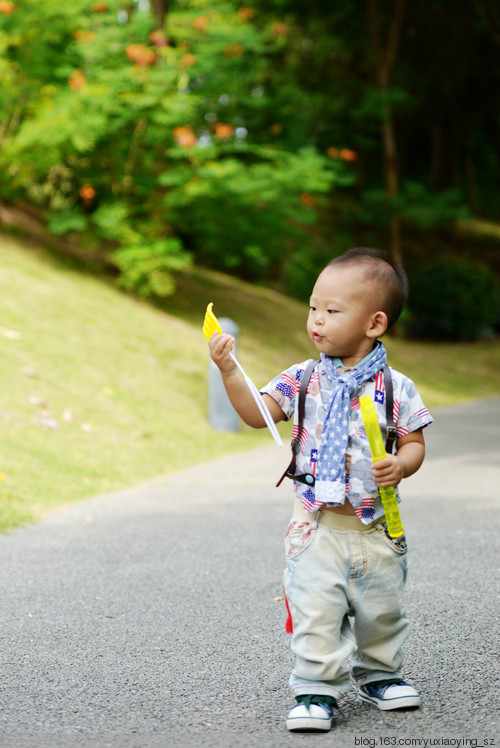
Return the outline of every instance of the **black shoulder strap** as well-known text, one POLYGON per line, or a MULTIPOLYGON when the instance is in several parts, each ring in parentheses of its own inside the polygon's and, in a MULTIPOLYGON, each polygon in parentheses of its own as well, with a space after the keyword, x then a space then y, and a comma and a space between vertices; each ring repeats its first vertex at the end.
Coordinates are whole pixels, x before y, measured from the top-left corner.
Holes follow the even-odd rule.
POLYGON ((394 446, 397 439, 397 431, 394 423, 393 412, 394 399, 393 396, 393 385, 390 367, 386 364, 383 370, 385 390, 386 416, 386 427, 387 425, 385 444, 387 454, 392 454, 394 450, 394 446))
POLYGON ((319 360, 312 360, 303 372, 298 398, 297 413, 297 427, 298 425, 297 436, 292 441, 291 445, 292 451, 292 458, 290 463, 276 485, 277 488, 285 477, 293 478, 295 474, 296 456, 300 449, 300 438, 302 433, 305 407, 305 402, 308 386, 314 369, 319 360))
POLYGON ((319 360, 312 360, 306 368, 302 376, 298 400, 298 428, 297 439, 300 439, 302 428, 303 430, 303 424, 305 408, 305 402, 308 386, 314 369, 319 360))

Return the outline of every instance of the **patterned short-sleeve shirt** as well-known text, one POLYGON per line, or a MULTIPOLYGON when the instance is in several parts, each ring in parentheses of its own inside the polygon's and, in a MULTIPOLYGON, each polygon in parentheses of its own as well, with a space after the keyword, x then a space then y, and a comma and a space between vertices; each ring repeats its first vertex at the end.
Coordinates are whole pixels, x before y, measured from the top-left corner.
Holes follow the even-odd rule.
MULTIPOLYGON (((369 395, 374 402, 380 425, 384 431, 386 423, 384 375, 381 370, 374 378, 362 384, 351 398, 348 431, 349 436, 345 464, 345 496, 352 505, 361 521, 368 524, 384 514, 377 485, 372 477, 372 458, 362 419, 359 402, 360 395, 369 395), (350 471, 355 460, 357 478, 351 480, 350 471)), ((297 474, 308 473, 315 475, 324 420, 332 393, 333 383, 328 379, 321 362, 316 365, 308 385, 302 431, 300 439, 300 451, 297 457, 297 474)), ((423 402, 412 380, 391 367, 393 387, 393 419, 400 437, 429 425, 433 419, 423 402)), ((270 395, 280 406, 287 420, 294 418, 292 436, 296 437, 298 433, 297 415, 298 397, 302 376, 310 360, 292 366, 271 380, 261 391, 270 395)), ((294 489, 307 511, 313 512, 323 503, 316 499, 314 488, 294 480, 294 489)), ((399 502, 399 493, 396 487, 399 502)))

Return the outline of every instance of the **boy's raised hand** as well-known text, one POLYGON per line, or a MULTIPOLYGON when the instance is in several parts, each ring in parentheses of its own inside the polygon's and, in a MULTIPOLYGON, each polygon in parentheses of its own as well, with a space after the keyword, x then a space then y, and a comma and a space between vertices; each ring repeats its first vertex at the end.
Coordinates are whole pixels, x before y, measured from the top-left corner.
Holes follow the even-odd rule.
POLYGON ((242 419, 250 426, 256 428, 268 427, 278 446, 282 446, 282 441, 274 423, 284 419, 284 413, 274 399, 266 394, 262 396, 241 366, 236 360, 232 351, 235 341, 234 337, 224 333, 214 332, 208 341, 211 358, 221 371, 223 381, 229 400, 242 419), (238 370, 243 375, 239 376, 238 370))
POLYGON ((210 338, 208 345, 211 358, 218 367, 223 375, 231 374, 236 372, 237 368, 231 354, 235 341, 234 337, 228 334, 214 332, 210 338))

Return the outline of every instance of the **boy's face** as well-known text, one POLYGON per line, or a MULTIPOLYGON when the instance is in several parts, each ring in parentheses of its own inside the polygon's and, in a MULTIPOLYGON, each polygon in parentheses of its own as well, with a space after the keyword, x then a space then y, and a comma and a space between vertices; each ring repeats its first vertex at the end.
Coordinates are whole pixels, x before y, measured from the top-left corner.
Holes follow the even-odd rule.
POLYGON ((376 310, 370 293, 371 289, 362 267, 348 265, 329 267, 320 274, 313 289, 310 301, 310 309, 307 324, 308 334, 319 352, 331 356, 341 358, 345 366, 353 366, 364 358, 372 349, 375 338, 384 332, 380 327, 381 313, 376 310))

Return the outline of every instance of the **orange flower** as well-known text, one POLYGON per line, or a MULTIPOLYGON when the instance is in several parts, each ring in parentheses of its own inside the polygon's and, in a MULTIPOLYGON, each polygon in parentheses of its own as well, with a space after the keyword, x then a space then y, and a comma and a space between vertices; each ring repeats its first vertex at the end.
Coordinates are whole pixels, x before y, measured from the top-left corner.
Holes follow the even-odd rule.
POLYGON ((192 22, 192 26, 194 29, 203 33, 205 32, 208 26, 209 22, 207 16, 199 16, 194 18, 192 22))
POLYGON ((244 53, 245 49, 239 42, 232 42, 224 47, 224 54, 226 57, 235 59, 239 57, 244 53))
POLYGON ((339 156, 341 160, 348 161, 353 161, 357 160, 358 156, 358 155, 355 151, 347 149, 341 149, 339 152, 339 156))
POLYGON ((197 142, 197 138, 191 127, 189 125, 177 127, 173 131, 174 138, 178 144, 182 147, 189 148, 196 146, 197 142))
POLYGON ((272 29, 273 33, 279 36, 279 35, 283 35, 287 32, 288 28, 287 24, 280 22, 278 22, 273 24, 272 29))
POLYGON ((154 30, 149 36, 149 40, 153 43, 155 47, 163 47, 168 46, 169 42, 167 37, 163 30, 154 30))
POLYGON ((215 134, 218 139, 222 141, 230 138, 234 132, 234 127, 230 124, 217 123, 215 127, 215 134))
POLYGON ((81 70, 75 70, 68 78, 68 84, 69 88, 73 91, 77 91, 86 85, 87 81, 85 76, 81 70))
POLYGON ((185 53, 179 62, 179 66, 183 69, 186 69, 190 67, 196 63, 196 57, 194 54, 190 53, 185 53))
POLYGON ((283 125, 280 123, 274 123, 269 129, 272 135, 278 135, 282 133, 283 131, 283 125))
POLYGON ((313 196, 308 193, 302 193, 300 196, 300 200, 305 206, 310 207, 314 207, 316 204, 316 200, 313 196))
POLYGON ((252 8, 244 6, 240 8, 237 10, 239 16, 242 20, 247 21, 251 19, 254 15, 255 11, 252 8))
POLYGON ((109 9, 108 4, 105 2, 96 2, 91 6, 90 11, 94 13, 104 13, 108 11, 109 9))
POLYGON ((155 52, 144 44, 132 44, 125 47, 125 52, 130 61, 135 63, 140 66, 147 66, 152 64, 156 59, 155 52))
POLYGON ((16 8, 16 7, 15 3, 10 0, 0 0, 0 14, 4 14, 7 15, 13 13, 16 8))
POLYGON ((80 188, 79 193, 80 196, 84 202, 91 202, 95 198, 96 194, 96 190, 89 184, 85 184, 80 188))
POLYGON ((337 158, 339 154, 339 152, 337 148, 332 146, 333 147, 329 147, 326 152, 329 157, 332 158, 337 158))

